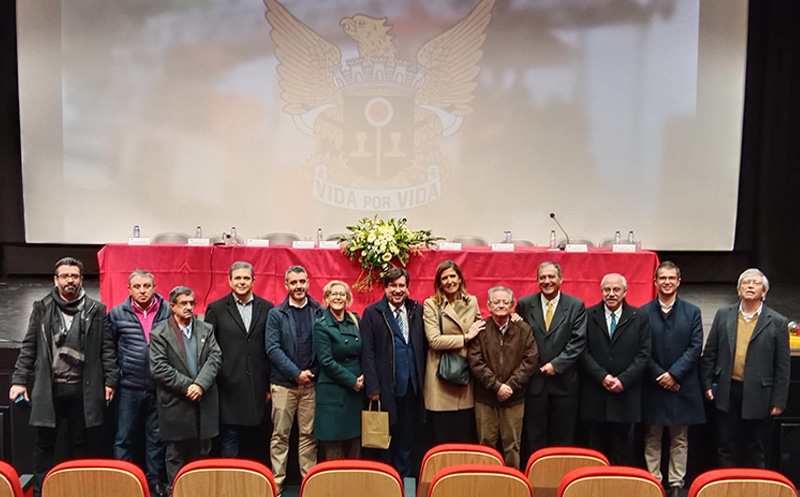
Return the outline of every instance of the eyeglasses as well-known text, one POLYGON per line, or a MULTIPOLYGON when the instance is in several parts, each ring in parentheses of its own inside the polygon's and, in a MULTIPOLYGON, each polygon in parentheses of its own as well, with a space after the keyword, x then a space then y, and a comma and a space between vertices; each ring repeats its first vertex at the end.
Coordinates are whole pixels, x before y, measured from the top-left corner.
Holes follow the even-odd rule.
POLYGON ((79 274, 59 274, 58 273, 57 278, 62 281, 77 280, 75 281, 80 280, 82 276, 79 274))
POLYGON ((347 298, 347 294, 344 292, 333 292, 329 294, 330 299, 331 298, 347 298))

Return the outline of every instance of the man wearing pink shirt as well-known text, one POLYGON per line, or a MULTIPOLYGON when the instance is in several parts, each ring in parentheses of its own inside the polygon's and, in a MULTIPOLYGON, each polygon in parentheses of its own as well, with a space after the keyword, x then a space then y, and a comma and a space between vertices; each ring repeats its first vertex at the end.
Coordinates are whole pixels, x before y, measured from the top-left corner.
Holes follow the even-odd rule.
POLYGON ((168 496, 165 469, 165 446, 159 434, 155 385, 150 374, 149 359, 150 332, 158 324, 169 319, 172 314, 169 306, 160 295, 155 293, 154 275, 146 271, 136 270, 129 277, 129 290, 131 295, 123 303, 112 308, 108 315, 108 322, 116 345, 118 366, 120 370, 120 382, 117 395, 118 403, 118 419, 113 448, 115 458, 129 461, 133 461, 135 439, 142 439, 142 430, 146 441, 146 475, 153 497, 168 496))

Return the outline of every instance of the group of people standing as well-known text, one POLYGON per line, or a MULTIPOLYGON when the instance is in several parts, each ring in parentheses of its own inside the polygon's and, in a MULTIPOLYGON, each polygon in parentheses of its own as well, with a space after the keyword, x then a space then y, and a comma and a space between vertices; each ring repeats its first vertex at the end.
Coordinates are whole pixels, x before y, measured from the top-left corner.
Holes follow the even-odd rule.
POLYGON ((286 269, 286 298, 277 306, 253 293, 254 269, 248 262, 234 262, 229 271, 230 294, 208 305, 204 321, 194 316, 195 292, 181 285, 171 290, 168 301, 156 293, 153 274, 138 269, 129 278, 130 297, 107 313, 104 305, 84 295, 81 262, 67 257, 56 264, 53 291, 35 304, 12 379, 9 398, 31 402, 31 424, 38 428, 33 460, 37 493, 52 463, 57 429, 67 420, 72 457, 86 457, 87 430, 102 424, 106 405, 116 397, 118 414, 113 456, 130 461, 143 422, 148 482, 155 495, 167 495, 174 476, 185 463, 208 456, 216 436, 222 457, 248 457, 264 442, 256 435, 270 402, 273 430, 269 444, 271 465, 280 494, 285 481, 291 428, 296 417, 299 430, 299 463, 302 476, 317 462, 318 441, 326 460, 361 456, 360 413, 368 401, 377 401, 390 418, 391 445, 375 456, 393 464, 404 478, 412 473, 412 455, 424 422, 432 429, 433 443, 472 442, 495 446, 500 442, 507 465, 517 467, 540 447, 575 444, 579 417, 586 423, 589 446, 605 453, 613 464, 630 464, 632 424, 644 423, 646 467, 660 480, 662 431, 667 427, 670 439, 668 483, 671 495, 680 495, 686 470, 689 425, 705 423, 703 397, 716 403, 720 466, 763 466, 771 416, 781 414, 788 397, 789 357, 787 319, 762 304, 770 283, 757 268, 744 271, 737 282, 740 303, 718 310, 704 348, 700 309, 677 296, 681 272, 673 262, 661 262, 654 274, 658 297, 639 309, 625 302, 627 284, 622 274, 607 274, 600 283, 603 301, 587 309, 582 301, 561 291, 562 269, 555 261, 540 264, 537 276, 540 292, 516 300, 512 289, 499 285, 488 290, 489 316, 481 317, 477 297, 468 293, 464 275, 456 262, 445 260, 437 268, 431 297, 421 304, 409 298, 409 272, 393 267, 382 278, 386 294, 358 315, 348 309, 354 299, 349 284, 335 279, 325 284, 322 304, 308 295, 309 275, 301 265, 286 269))

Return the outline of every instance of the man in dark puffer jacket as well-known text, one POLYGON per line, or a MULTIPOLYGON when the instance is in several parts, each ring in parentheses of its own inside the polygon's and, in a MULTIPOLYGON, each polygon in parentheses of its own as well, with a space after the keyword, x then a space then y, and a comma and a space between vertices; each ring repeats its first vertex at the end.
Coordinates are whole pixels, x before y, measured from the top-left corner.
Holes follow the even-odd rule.
POLYGON ((153 496, 159 497, 168 495, 165 470, 165 446, 160 437, 159 430, 155 385, 150 373, 149 360, 149 332, 160 323, 169 319, 171 315, 169 306, 160 295, 156 294, 153 274, 142 270, 136 270, 129 276, 129 290, 131 295, 125 302, 112 308, 108 316, 117 351, 117 360, 120 371, 120 381, 117 394, 118 402, 118 423, 113 449, 115 458, 133 462, 134 440, 139 436, 143 419, 146 444, 146 476, 153 496))

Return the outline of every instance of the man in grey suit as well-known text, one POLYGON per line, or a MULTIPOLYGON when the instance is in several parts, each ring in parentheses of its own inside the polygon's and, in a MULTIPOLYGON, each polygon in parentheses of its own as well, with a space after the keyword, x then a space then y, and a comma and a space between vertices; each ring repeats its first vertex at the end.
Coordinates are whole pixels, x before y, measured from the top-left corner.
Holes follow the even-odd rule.
POLYGON ((715 402, 717 412, 719 467, 750 467, 765 468, 765 451, 771 426, 771 416, 780 415, 786 407, 789 383, 790 357, 787 319, 762 303, 770 286, 768 279, 760 270, 752 268, 743 272, 739 277, 737 285, 740 303, 717 310, 707 341, 701 362, 702 380, 706 398, 715 402))
POLYGON ((211 439, 218 434, 219 402, 215 380, 223 357, 214 335, 212 326, 194 317, 195 296, 191 289, 179 285, 170 292, 170 308, 174 316, 153 329, 150 336, 150 365, 157 392, 159 425, 161 437, 166 441, 166 465, 168 481, 171 485, 182 466, 189 462, 208 456, 211 446, 211 439))
POLYGON ((585 305, 580 299, 561 292, 560 287, 563 281, 562 269, 557 263, 548 261, 539 265, 537 276, 540 292, 521 298, 516 308, 517 312, 532 329, 539 353, 539 363, 527 386, 524 420, 525 448, 524 463, 532 452, 547 446, 564 446, 573 445, 578 412, 579 390, 578 361, 586 345, 586 320, 585 305))

